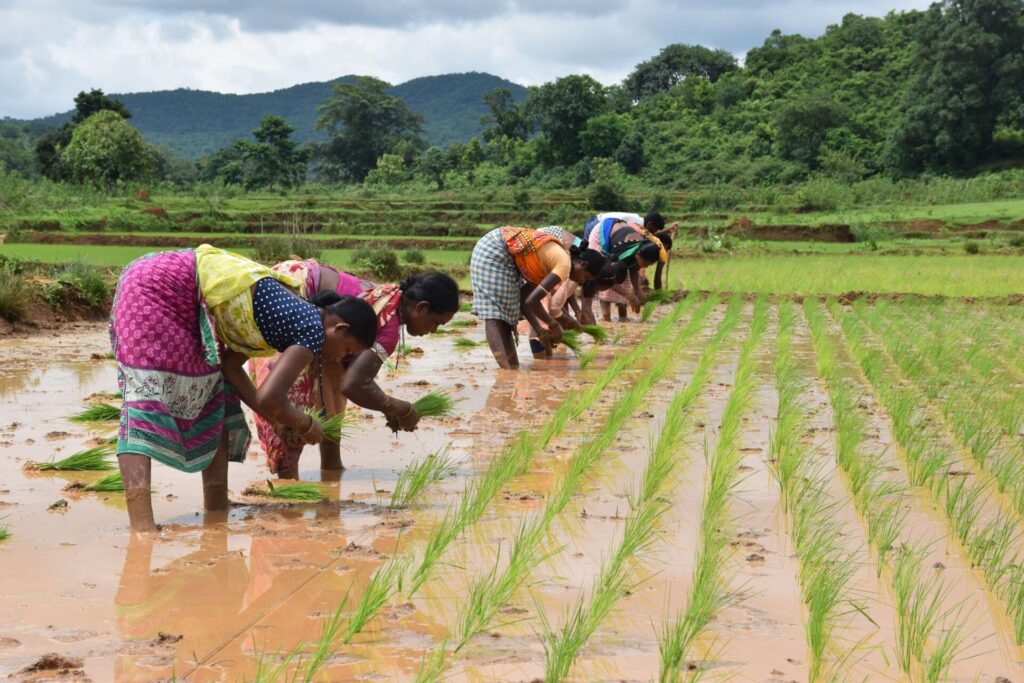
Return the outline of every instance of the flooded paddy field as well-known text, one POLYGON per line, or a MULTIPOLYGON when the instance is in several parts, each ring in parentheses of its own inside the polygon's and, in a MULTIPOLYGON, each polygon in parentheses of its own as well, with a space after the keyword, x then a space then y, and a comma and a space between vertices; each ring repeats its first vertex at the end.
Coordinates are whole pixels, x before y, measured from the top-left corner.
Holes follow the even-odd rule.
MULTIPOLYGON (((29 681, 454 680, 466 681, 601 680, 1024 680, 1021 526, 1024 521, 1024 346, 1024 319, 1016 305, 915 301, 797 301, 750 297, 692 298, 660 307, 649 323, 609 324, 611 337, 585 369, 565 352, 546 362, 525 359, 522 372, 497 371, 486 347, 455 348, 455 334, 416 339, 414 351, 380 376, 386 390, 406 399, 444 388, 461 400, 453 417, 423 420, 417 433, 393 435, 380 416, 360 410, 356 435, 342 444, 343 473, 321 472, 314 447, 304 453, 299 478, 320 483, 329 500, 317 504, 285 503, 246 492, 271 477, 255 440, 246 462, 230 466, 231 511, 215 515, 203 513, 200 477, 154 466, 154 506, 160 534, 131 535, 121 494, 65 490, 70 483, 100 480, 105 472, 38 472, 24 467, 101 444, 117 423, 75 423, 68 418, 117 389, 105 326, 82 324, 0 343, 0 523, 11 535, 0 543, 0 677, 29 681), (390 500, 403 468, 446 447, 453 469, 398 510, 390 500)), ((482 325, 459 330, 480 341, 482 325)))

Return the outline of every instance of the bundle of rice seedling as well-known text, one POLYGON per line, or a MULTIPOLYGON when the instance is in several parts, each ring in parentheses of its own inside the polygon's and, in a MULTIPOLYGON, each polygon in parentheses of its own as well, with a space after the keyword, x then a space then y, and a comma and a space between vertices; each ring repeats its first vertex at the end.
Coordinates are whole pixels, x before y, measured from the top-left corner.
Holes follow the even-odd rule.
POLYGON ((583 332, 589 335, 597 342, 603 342, 607 340, 608 336, 607 329, 599 325, 594 324, 590 325, 582 325, 583 332))
POLYGON ((563 330, 561 342, 563 344, 575 355, 579 356, 582 351, 579 339, 579 332, 573 329, 563 330))
POLYGON ((463 348, 472 348, 478 346, 479 343, 468 338, 464 337, 458 337, 453 342, 456 347, 463 348))
POLYGON ((671 292, 665 289, 658 289, 654 290, 651 290, 646 297, 646 301, 649 303, 661 303, 669 301, 671 298, 671 292))
POLYGON ((471 312, 472 308, 472 302, 462 302, 459 306, 459 312, 471 312))
POLYGON ((320 502, 326 500, 327 496, 323 492, 319 484, 310 482, 299 482, 283 484, 276 486, 269 480, 267 482, 269 488, 268 495, 273 498, 283 500, 298 502, 320 502))
POLYGON ((95 482, 90 483, 84 486, 84 490, 89 491, 105 493, 120 492, 124 492, 124 485, 120 473, 116 473, 107 476, 95 482))
POLYGON ((416 401, 411 405, 421 417, 438 417, 445 416, 453 412, 454 407, 458 400, 453 398, 448 392, 440 391, 429 393, 416 401))
POLYGON ((80 422, 91 422, 114 421, 120 419, 120 407, 105 403, 99 403, 85 409, 80 413, 70 418, 71 421, 80 422))
POLYGON ((109 446, 102 446, 78 452, 59 461, 39 462, 28 462, 24 469, 40 471, 103 471, 112 469, 113 464, 105 458, 113 454, 113 449, 109 446))
POLYGON ((351 436, 355 426, 355 420, 351 413, 345 412, 326 418, 321 415, 319 409, 313 408, 307 408, 304 412, 318 422, 324 435, 327 439, 339 444, 342 438, 348 438, 351 436))
POLYGON ((465 318, 464 319, 452 320, 447 323, 447 327, 457 328, 461 328, 475 326, 478 324, 475 318, 465 318))

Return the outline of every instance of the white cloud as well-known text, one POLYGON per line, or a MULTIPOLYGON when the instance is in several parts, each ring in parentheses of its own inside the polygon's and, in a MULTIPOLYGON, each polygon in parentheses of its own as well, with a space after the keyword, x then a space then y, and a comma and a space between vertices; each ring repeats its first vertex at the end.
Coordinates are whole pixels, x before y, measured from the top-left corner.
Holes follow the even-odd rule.
MULTIPOLYGON (((896 0, 847 2, 795 0, 773 3, 750 0, 719 0, 714 4, 685 0, 603 0, 593 3, 582 0, 505 0, 492 4, 469 0, 446 0, 429 4, 419 0, 339 2, 332 0, 254 3, 202 2, 195 0, 108 0, 91 4, 74 0, 14 0, 0 9, 0 116, 34 117, 68 109, 76 92, 97 86, 110 94, 186 87, 232 93, 258 92, 355 73, 372 74, 396 83, 419 76, 462 71, 486 71, 526 84, 540 83, 568 73, 588 73, 605 83, 618 82, 638 63, 671 42, 697 43, 729 50, 738 55, 761 43, 773 28, 815 36, 850 11, 871 15, 884 14, 896 0)), ((925 7, 926 0, 899 0, 901 9, 925 7)))

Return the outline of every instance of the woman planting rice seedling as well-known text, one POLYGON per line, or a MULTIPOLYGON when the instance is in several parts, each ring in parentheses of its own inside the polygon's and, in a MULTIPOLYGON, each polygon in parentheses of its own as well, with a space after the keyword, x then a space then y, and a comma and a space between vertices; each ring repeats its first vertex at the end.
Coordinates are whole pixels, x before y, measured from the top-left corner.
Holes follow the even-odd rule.
POLYGON ((515 344, 515 332, 521 313, 538 332, 540 342, 546 347, 556 345, 561 339, 562 327, 545 309, 543 299, 564 281, 570 279, 577 283, 588 282, 600 274, 607 261, 600 254, 581 245, 566 248, 560 240, 547 233, 525 228, 503 227, 491 231, 476 243, 470 261, 470 273, 473 292, 473 313, 485 320, 485 333, 491 351, 501 368, 518 369, 519 362, 515 344))
MULTIPOLYGON (((429 272, 407 278, 400 284, 375 285, 313 260, 292 260, 275 265, 273 271, 299 281, 299 294, 306 298, 327 292, 360 297, 371 304, 377 316, 377 337, 371 348, 362 353, 325 366, 322 379, 316 367, 309 367, 289 389, 289 398, 296 406, 321 409, 330 417, 343 413, 348 399, 362 407, 383 413, 392 430, 415 431, 420 417, 412 404, 385 394, 375 379, 381 367, 398 348, 403 331, 413 336, 429 335, 451 320, 459 308, 458 285, 448 276, 438 272, 429 272)), ((289 445, 283 441, 271 423, 257 415, 256 422, 259 439, 267 455, 267 467, 282 478, 297 479, 302 444, 289 445)), ((337 441, 326 439, 320 442, 321 470, 342 470, 343 466, 337 441)), ((257 358, 250 364, 255 385, 261 386, 280 358, 257 358)))
MULTIPOLYGON (((592 226, 588 234, 587 243, 591 249, 599 250, 617 270, 616 291, 624 297, 625 301, 635 312, 639 312, 643 301, 641 282, 641 270, 649 265, 668 262, 668 251, 658 238, 638 224, 629 222, 612 215, 592 226), (624 286, 626 278, 630 281, 628 285, 624 286)), ((586 291, 583 301, 583 316, 586 322, 593 322, 593 295, 586 291)))
POLYGON ((155 531, 150 491, 152 459, 186 472, 202 471, 205 509, 221 510, 227 507, 227 462, 244 460, 250 434, 240 408, 240 399, 270 423, 285 442, 317 444, 324 438, 318 422, 288 400, 289 389, 311 363, 322 367, 371 348, 377 335, 377 315, 366 301, 323 292, 307 303, 287 289, 298 288, 298 281, 237 255, 204 244, 196 249, 150 254, 130 264, 122 273, 116 292, 110 320, 111 343, 118 363, 119 384, 124 396, 117 449, 131 526, 136 531, 155 531), (257 390, 242 367, 248 358, 280 353, 280 358, 257 390))

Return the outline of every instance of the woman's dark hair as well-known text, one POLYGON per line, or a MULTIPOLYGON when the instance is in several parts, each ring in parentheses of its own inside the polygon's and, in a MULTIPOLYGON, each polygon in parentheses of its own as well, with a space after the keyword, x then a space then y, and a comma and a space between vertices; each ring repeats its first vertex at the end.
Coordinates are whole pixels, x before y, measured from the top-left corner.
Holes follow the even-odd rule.
POLYGON ((644 218, 644 226, 648 231, 653 233, 663 230, 665 227, 665 219, 658 211, 650 211, 644 218))
POLYGON ((637 255, 649 263, 656 263, 659 261, 661 251, 658 245, 646 239, 644 244, 637 250, 637 255))
POLYGON ((662 230, 655 233, 654 232, 654 236, 658 238, 666 250, 671 251, 673 244, 673 240, 671 234, 667 231, 662 230))
POLYGON ((336 316, 349 325, 350 331, 360 345, 367 349, 372 347, 377 337, 377 317, 371 305, 365 301, 353 296, 343 296, 334 291, 320 291, 308 300, 329 314, 336 316))
POLYGON ((588 273, 595 278, 599 276, 607 264, 607 259, 597 251, 584 246, 579 246, 573 245, 570 249, 570 254, 573 259, 583 262, 588 273))
POLYGON ((429 313, 453 313, 459 310, 459 292, 457 283, 449 276, 443 273, 435 271, 429 271, 421 274, 409 276, 403 280, 399 286, 404 296, 415 302, 427 302, 429 313))

